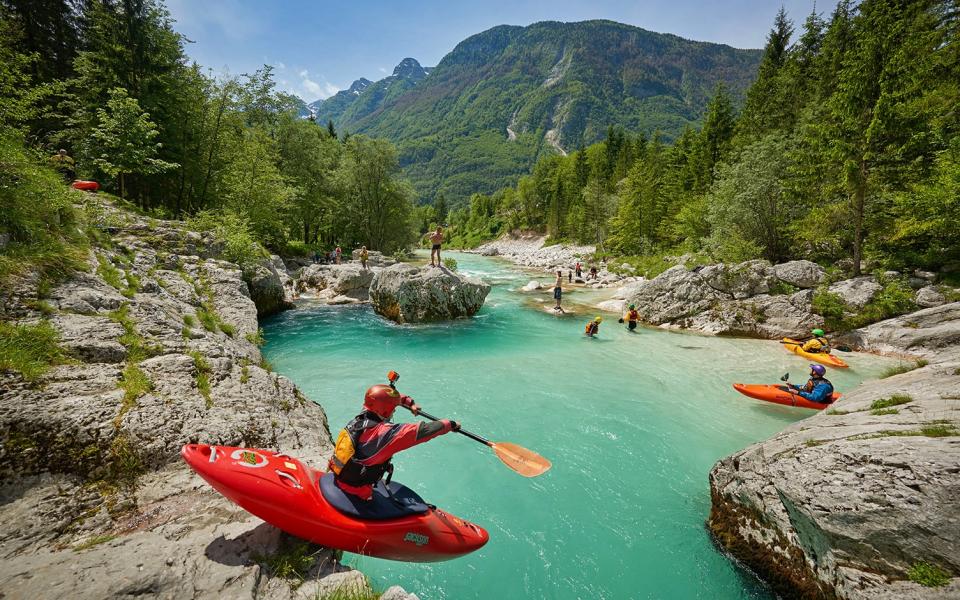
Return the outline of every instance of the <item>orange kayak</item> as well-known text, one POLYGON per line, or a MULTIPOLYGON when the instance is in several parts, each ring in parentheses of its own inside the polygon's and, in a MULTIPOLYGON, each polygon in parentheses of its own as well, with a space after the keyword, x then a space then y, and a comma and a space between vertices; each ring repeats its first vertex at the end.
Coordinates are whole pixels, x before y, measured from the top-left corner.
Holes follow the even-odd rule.
POLYGON ((789 338, 783 338, 782 342, 787 350, 792 352, 809 360, 813 361, 836 368, 849 368, 849 365, 841 359, 831 354, 823 353, 815 353, 807 352, 802 349, 802 342, 797 341, 789 338))
MULTIPOLYGON (((752 398, 782 405, 791 406, 821 410, 831 405, 813 402, 806 399, 793 392, 787 390, 785 385, 755 384, 737 384, 732 385, 738 392, 752 398)), ((831 404, 841 397, 841 394, 833 392, 831 404)))

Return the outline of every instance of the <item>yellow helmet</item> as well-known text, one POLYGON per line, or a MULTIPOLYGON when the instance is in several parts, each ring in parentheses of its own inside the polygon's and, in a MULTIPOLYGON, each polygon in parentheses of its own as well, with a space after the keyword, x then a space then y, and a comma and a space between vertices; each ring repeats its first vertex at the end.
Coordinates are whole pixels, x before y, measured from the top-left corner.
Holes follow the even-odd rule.
POLYGON ((601 316, 596 316, 598 317, 595 317, 594 321, 598 323, 602 322, 603 320, 601 316))

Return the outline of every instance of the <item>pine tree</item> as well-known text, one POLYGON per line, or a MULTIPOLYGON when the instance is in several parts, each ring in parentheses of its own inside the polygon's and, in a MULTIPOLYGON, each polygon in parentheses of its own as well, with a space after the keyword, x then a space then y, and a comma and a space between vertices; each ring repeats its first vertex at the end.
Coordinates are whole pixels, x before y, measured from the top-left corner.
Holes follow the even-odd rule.
POLYGON ((792 22, 788 19, 782 6, 775 19, 774 25, 768 36, 762 60, 759 69, 757 79, 747 92, 747 97, 739 124, 739 133, 745 142, 754 140, 766 133, 777 129, 783 126, 782 102, 784 95, 781 78, 781 71, 788 60, 788 49, 793 30, 792 22))
POLYGON ((708 105, 703 127, 696 142, 695 157, 696 164, 695 171, 695 191, 704 192, 712 184, 714 177, 714 169, 721 161, 729 150, 733 137, 735 125, 735 114, 732 100, 722 82, 717 85, 713 97, 708 105))
POLYGON ((437 223, 442 225, 447 222, 448 214, 448 207, 443 193, 441 192, 437 194, 434 204, 434 213, 437 223))

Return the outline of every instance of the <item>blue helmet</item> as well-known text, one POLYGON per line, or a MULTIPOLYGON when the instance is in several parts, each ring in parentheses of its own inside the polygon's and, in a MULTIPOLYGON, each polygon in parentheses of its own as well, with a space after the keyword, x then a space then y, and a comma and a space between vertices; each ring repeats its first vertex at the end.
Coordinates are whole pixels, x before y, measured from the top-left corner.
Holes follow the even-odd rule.
POLYGON ((811 371, 821 377, 825 375, 826 371, 825 366, 818 364, 810 364, 811 371))

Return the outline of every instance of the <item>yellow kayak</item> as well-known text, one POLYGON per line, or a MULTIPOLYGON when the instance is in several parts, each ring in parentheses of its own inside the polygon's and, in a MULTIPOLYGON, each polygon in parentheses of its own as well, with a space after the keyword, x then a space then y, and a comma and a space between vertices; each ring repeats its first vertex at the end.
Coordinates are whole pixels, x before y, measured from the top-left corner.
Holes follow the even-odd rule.
POLYGON ((789 338, 783 338, 782 342, 787 350, 805 358, 822 364, 836 368, 849 368, 848 364, 839 358, 831 354, 823 353, 815 353, 807 352, 802 349, 802 342, 797 341, 789 338))

